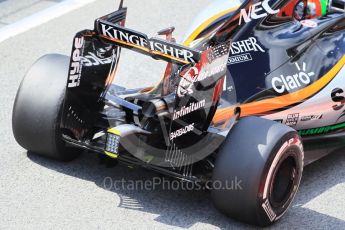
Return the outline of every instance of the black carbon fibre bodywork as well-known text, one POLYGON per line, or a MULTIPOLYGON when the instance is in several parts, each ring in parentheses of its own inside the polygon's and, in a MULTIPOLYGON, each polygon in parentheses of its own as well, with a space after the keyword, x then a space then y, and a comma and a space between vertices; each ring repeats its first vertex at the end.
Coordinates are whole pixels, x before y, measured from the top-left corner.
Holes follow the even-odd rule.
MULTIPOLYGON (((237 120, 247 116, 259 116, 289 125, 299 131, 301 136, 307 136, 305 144, 312 143, 321 137, 338 134, 334 146, 339 146, 341 134, 345 129, 343 115, 339 115, 345 102, 343 86, 330 91, 326 89, 341 72, 345 53, 345 14, 341 12, 331 12, 324 16, 312 19, 297 20, 292 16, 279 16, 277 13, 288 4, 290 0, 279 0, 261 1, 248 0, 243 3, 239 9, 217 19, 200 32, 196 39, 203 40, 189 47, 176 44, 170 39, 148 38, 145 34, 125 28, 126 8, 120 10, 96 20, 94 30, 86 30, 78 33, 75 38, 71 58, 69 78, 64 106, 64 110, 60 126, 66 142, 108 155, 123 161, 141 165, 186 179, 192 179, 191 165, 202 165, 202 168, 212 167, 212 158, 237 120), (126 89, 117 85, 112 85, 120 56, 121 48, 127 48, 145 55, 168 62, 167 70, 160 84, 153 88, 126 89), (253 19, 248 15, 253 6, 257 7, 259 3, 265 6, 257 9, 264 16, 253 19), (108 148, 111 135, 120 136, 121 140, 111 152, 108 148), (309 99, 317 98, 329 107, 317 108, 309 99)), ((309 163, 322 154, 314 154, 309 163)))

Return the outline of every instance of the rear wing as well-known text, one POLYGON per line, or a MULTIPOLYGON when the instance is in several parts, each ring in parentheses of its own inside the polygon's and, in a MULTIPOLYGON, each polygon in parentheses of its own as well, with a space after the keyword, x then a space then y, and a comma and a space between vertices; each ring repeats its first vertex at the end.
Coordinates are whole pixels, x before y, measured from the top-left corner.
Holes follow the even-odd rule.
POLYGON ((168 41, 158 38, 150 38, 145 34, 134 30, 128 29, 120 25, 117 25, 107 21, 101 19, 97 19, 95 23, 95 29, 99 37, 104 40, 111 42, 119 46, 131 49, 154 58, 163 60, 174 63, 181 64, 197 63, 200 58, 200 52, 196 50, 187 47, 168 41))
POLYGON ((119 10, 95 20, 94 26, 94 30, 85 30, 76 34, 73 43, 65 98, 60 127, 64 135, 67 135, 74 139, 81 140, 91 137, 87 134, 93 134, 94 121, 104 107, 104 98, 115 76, 121 52, 121 48, 127 48, 151 57, 180 65, 193 64, 199 61, 201 54, 199 51, 165 40, 158 38, 150 38, 146 35, 137 31, 125 28, 127 9, 120 6, 119 10))

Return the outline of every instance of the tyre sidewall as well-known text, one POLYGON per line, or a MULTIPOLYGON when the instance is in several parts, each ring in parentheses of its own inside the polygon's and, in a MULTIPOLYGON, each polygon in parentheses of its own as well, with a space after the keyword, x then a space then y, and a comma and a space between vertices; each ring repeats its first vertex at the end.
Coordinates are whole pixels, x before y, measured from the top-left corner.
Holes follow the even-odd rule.
MULTIPOLYGON (((249 117, 240 119, 230 132, 216 156, 215 167, 213 171, 212 182, 214 183, 217 181, 224 184, 228 183, 234 179, 238 179, 241 183, 241 188, 222 189, 218 190, 214 188, 211 192, 213 203, 219 210, 230 217, 253 225, 266 226, 271 224, 278 220, 288 208, 288 204, 284 206, 284 210, 274 210, 275 214, 275 218, 269 218, 263 207, 265 200, 263 196, 263 189, 266 181, 270 179, 269 172, 276 157, 278 152, 284 144, 293 138, 296 142, 291 142, 287 149, 283 148, 283 153, 292 150, 296 153, 296 166, 302 175, 303 159, 303 150, 300 138, 295 130, 282 124, 262 118, 256 117, 249 117)), ((290 204, 297 190, 298 186, 288 203, 290 204)), ((299 185, 300 178, 294 182, 299 185)))

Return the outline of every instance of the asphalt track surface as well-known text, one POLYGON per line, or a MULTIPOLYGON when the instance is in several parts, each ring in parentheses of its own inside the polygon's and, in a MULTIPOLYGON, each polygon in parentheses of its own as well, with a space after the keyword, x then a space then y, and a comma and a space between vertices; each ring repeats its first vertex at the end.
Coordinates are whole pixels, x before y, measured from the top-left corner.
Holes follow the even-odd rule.
MULTIPOLYGON (((94 18, 105 14, 116 8, 117 4, 112 0, 99 0, 1 43, 0 44, 0 150, 0 229, 165 229, 169 228, 196 229, 246 229, 252 227, 229 219, 218 212, 213 206, 208 191, 167 190, 164 186, 159 186, 154 189, 131 189, 130 181, 152 180, 158 175, 141 169, 130 169, 123 166, 108 168, 98 163, 98 159, 94 154, 86 153, 71 163, 60 163, 28 153, 15 142, 11 130, 11 113, 16 91, 25 72, 36 59, 47 53, 69 54, 73 35, 84 28, 92 28, 94 18), (123 187, 117 182, 126 180, 123 187)), ((272 228, 289 229, 345 229, 345 154, 341 150, 305 168, 301 186, 297 196, 287 214, 272 228)), ((176 36, 181 39, 190 21, 208 1, 204 0, 194 0, 184 1, 183 7, 177 5, 181 0, 141 1, 127 0, 126 4, 129 8, 127 26, 153 35, 158 30, 171 25, 176 25, 176 36)), ((150 70, 160 70, 161 66, 150 60, 150 65, 143 65, 141 58, 124 55, 120 73, 135 77, 140 84, 149 83, 157 79, 159 75, 152 74, 150 70), (146 78, 141 78, 137 74, 146 78)))
POLYGON ((34 13, 55 5, 63 0, 24 0, 26 1, 20 0, 0 0, 0 28, 13 23, 21 19, 31 15, 34 13))

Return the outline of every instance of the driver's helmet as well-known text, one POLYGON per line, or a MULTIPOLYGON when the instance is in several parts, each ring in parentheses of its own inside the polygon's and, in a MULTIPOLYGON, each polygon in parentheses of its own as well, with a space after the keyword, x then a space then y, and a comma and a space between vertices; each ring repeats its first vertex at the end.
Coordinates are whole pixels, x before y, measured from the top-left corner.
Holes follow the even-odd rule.
POLYGON ((308 0, 307 3, 307 11, 305 17, 306 18, 308 19, 322 16, 327 14, 329 0, 308 0))
POLYGON ((328 10, 329 0, 291 0, 290 2, 281 9, 280 16, 292 16, 296 18, 298 20, 306 19, 310 19, 322 16, 327 14, 328 10))

